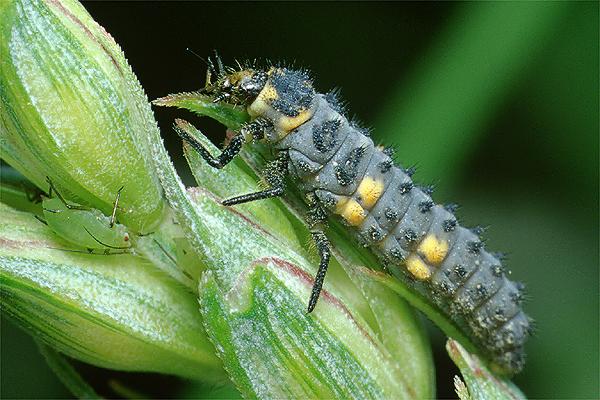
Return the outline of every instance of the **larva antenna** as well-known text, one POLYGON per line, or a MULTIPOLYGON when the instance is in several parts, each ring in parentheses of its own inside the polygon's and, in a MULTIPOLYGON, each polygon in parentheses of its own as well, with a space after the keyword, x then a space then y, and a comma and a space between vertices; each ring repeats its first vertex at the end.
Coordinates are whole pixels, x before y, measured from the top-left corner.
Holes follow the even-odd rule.
POLYGON ((208 67, 212 69, 212 63, 199 55, 190 48, 188 47, 187 46, 185 50, 193 55, 205 63, 208 67))
POLYGON ((211 84, 212 77, 213 75, 217 75, 217 73, 211 59, 210 58, 206 59, 202 57, 191 49, 192 48, 186 47, 186 51, 190 53, 205 63, 207 66, 205 81, 205 89, 209 87, 211 84))

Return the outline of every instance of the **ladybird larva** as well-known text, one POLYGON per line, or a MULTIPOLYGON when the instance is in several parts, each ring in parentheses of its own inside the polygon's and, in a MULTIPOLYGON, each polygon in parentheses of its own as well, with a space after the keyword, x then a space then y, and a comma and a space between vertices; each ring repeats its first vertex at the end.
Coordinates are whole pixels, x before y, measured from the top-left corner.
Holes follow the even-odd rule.
POLYGON ((265 168, 264 177, 270 187, 262 191, 243 195, 222 201, 227 206, 284 195, 284 176, 289 175, 304 195, 309 209, 307 218, 321 259, 308 307, 310 313, 318 300, 330 257, 329 243, 323 231, 328 217, 332 215, 340 219, 364 246, 368 247, 394 272, 401 273, 425 289, 434 302, 452 318, 460 321, 472 338, 500 369, 509 373, 518 373, 525 362, 524 343, 531 332, 531 322, 521 309, 522 287, 507 278, 500 260, 486 250, 477 230, 470 230, 459 225, 453 213, 455 207, 438 205, 433 202, 430 189, 417 187, 411 179, 412 171, 394 165, 390 150, 377 147, 365 131, 348 120, 334 93, 324 95, 316 92, 307 72, 279 67, 265 69, 245 67, 238 70, 218 71, 216 83, 208 82, 203 91, 217 102, 224 101, 245 107, 251 119, 230 142, 218 157, 214 157, 198 142, 179 131, 184 140, 188 141, 211 166, 221 168, 235 157, 244 143, 257 139, 271 146, 277 155, 265 168))

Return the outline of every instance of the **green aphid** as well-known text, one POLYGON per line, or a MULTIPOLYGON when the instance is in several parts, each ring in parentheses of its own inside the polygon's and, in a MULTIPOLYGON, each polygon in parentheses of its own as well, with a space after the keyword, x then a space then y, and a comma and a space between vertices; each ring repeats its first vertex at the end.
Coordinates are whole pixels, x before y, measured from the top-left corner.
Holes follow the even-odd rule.
POLYGON ((55 193, 56 197, 44 197, 42 203, 45 222, 55 233, 65 240, 75 245, 86 249, 91 252, 95 250, 101 250, 108 254, 113 250, 120 252, 125 252, 131 247, 130 236, 125 226, 117 223, 115 219, 118 202, 122 188, 117 193, 111 217, 104 215, 101 211, 74 203, 68 203, 53 185, 52 181, 48 178, 50 186, 50 196, 55 193))

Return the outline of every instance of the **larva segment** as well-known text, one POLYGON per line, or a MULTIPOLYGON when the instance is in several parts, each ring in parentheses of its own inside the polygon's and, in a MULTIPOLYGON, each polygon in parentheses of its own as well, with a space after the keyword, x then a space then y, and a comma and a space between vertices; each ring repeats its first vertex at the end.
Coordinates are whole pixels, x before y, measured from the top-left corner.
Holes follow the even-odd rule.
MULTIPOLYGON (((373 198, 367 200, 366 205, 371 208, 367 217, 359 229, 357 234, 361 243, 366 246, 376 246, 378 251, 385 257, 393 250, 396 261, 402 260, 407 252, 402 252, 396 242, 390 240, 389 231, 394 228, 403 215, 403 210, 398 210, 394 205, 394 200, 400 194, 393 189, 404 179, 404 175, 396 173, 394 170, 382 174, 377 168, 377 163, 384 157, 388 157, 377 151, 373 156, 365 178, 369 181, 381 182, 381 186, 378 185, 376 193, 377 200, 371 205, 373 198), (404 256, 400 256, 401 252, 404 256)), ((359 201, 363 201, 359 191, 359 201)), ((371 184, 365 186, 365 191, 371 184)), ((406 205, 408 208, 408 200, 406 205)))
POLYGON ((367 211, 352 197, 342 197, 336 205, 335 213, 341 216, 346 223, 351 226, 356 226, 361 225, 367 215, 367 211))
POLYGON ((426 235, 419 245, 417 249, 418 254, 429 264, 437 266, 442 262, 448 253, 449 249, 449 243, 443 239, 438 238, 435 234, 430 234, 426 235))
POLYGON ((504 281, 501 288, 489 299, 476 309, 471 318, 475 323, 473 326, 475 333, 491 331, 496 328, 509 321, 514 316, 521 311, 518 303, 514 299, 514 295, 517 291, 514 283, 503 277, 504 281))
POLYGON ((435 293, 446 300, 454 298, 457 291, 471 276, 477 268, 475 261, 472 255, 466 253, 465 248, 465 243, 477 237, 466 228, 458 227, 453 231, 453 235, 455 242, 451 250, 432 279, 432 288, 435 293))
POLYGON ((438 250, 436 254, 433 254, 431 262, 432 262, 439 266, 442 264, 450 252, 457 240, 458 236, 456 230, 456 220, 454 216, 442 207, 439 205, 434 205, 428 212, 430 215, 432 221, 427 234, 427 237, 435 238, 435 242, 431 240, 431 245, 438 244, 433 250, 438 250), (449 229, 449 221, 453 221, 454 222, 449 229))
MULTIPOLYGON (((384 174, 384 191, 379 200, 372 209, 372 215, 380 227, 386 231, 386 237, 388 232, 392 231, 393 229, 404 216, 410 204, 411 198, 405 189, 408 182, 410 182, 410 178, 398 168, 392 168, 388 173, 384 174)), ((379 153, 386 157, 383 153, 379 153)))
POLYGON ((394 176, 391 172, 391 168, 381 168, 381 164, 392 161, 389 157, 376 149, 371 156, 369 163, 360 181, 356 194, 357 199, 364 208, 371 210, 377 205, 394 176))
POLYGON ((501 327, 493 332, 491 336, 488 340, 490 346, 500 351, 507 348, 512 349, 517 349, 523 346, 527 337, 530 335, 531 326, 528 317, 521 311, 520 311, 501 327))
POLYGON ((275 144, 276 150, 294 150, 299 152, 309 159, 318 164, 323 165, 328 162, 338 150, 345 140, 349 129, 349 124, 347 120, 342 118, 324 99, 322 95, 317 95, 314 114, 309 124, 304 124, 297 127, 293 132, 293 134, 289 134, 275 144), (336 125, 338 129, 334 129, 336 125))
POLYGON ((477 259, 479 267, 463 285, 456 295, 456 299, 471 299, 468 307, 462 305, 468 312, 472 312, 474 308, 478 307, 483 303, 493 297, 503 285, 506 278, 500 276, 495 276, 493 270, 493 266, 498 265, 498 261, 487 252, 483 252, 477 259))
POLYGON ((408 195, 410 198, 410 203, 406 212, 401 220, 396 226, 391 234, 393 234, 400 245, 404 250, 412 252, 416 251, 417 246, 426 235, 432 220, 431 216, 429 212, 422 212, 420 208, 420 204, 432 201, 426 194, 419 190, 412 190, 408 195))
POLYGON ((297 150, 293 150, 289 149, 290 162, 291 160, 289 167, 292 174, 301 180, 305 180, 310 179, 322 169, 322 165, 312 160, 305 155, 301 153, 297 150))
POLYGON ((384 204, 389 203, 393 190, 389 189, 393 187, 394 180, 403 178, 395 174, 395 170, 385 168, 382 170, 379 165, 391 161, 388 156, 379 151, 375 151, 355 193, 356 199, 365 209, 369 210, 368 216, 359 228, 357 234, 361 243, 365 246, 369 246, 380 245, 383 240, 389 235, 389 230, 393 228, 401 217, 397 212, 392 215, 389 211, 386 216, 384 204))
POLYGON ((417 253, 427 262, 431 265, 436 267, 436 274, 445 260, 448 256, 456 241, 457 237, 456 233, 454 229, 449 230, 445 228, 445 221, 452 220, 455 218, 441 206, 437 205, 429 207, 429 202, 426 200, 418 206, 420 212, 428 215, 431 223, 425 235, 417 248, 417 253), (426 203, 427 207, 422 206, 426 203))
POLYGON ((408 271, 415 279, 420 280, 428 280, 431 276, 432 272, 432 268, 425 263, 419 256, 415 254, 411 254, 406 261, 406 267, 408 271))
POLYGON ((319 153, 325 154, 335 148, 340 139, 338 133, 341 123, 340 119, 334 119, 330 120, 326 120, 319 124, 315 124, 312 128, 312 136, 313 144, 319 153))
POLYGON ((315 178, 314 188, 328 191, 339 195, 350 196, 354 194, 362 178, 374 151, 374 147, 372 141, 349 126, 345 141, 338 150, 315 178))
POLYGON ((268 140, 276 141, 285 137, 294 129, 308 121, 313 115, 315 111, 315 91, 307 74, 301 71, 295 71, 279 68, 273 68, 267 72, 268 79, 261 91, 247 108, 249 115, 255 118, 260 117, 269 119, 273 126, 273 136, 268 140))

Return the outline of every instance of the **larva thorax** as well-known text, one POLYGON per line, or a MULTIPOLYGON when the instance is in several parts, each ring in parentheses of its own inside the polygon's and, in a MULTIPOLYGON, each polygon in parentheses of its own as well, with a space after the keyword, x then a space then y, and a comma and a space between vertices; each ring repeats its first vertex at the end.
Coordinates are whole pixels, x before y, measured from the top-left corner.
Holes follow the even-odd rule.
POLYGON ((242 102, 253 119, 262 119, 268 122, 263 138, 278 151, 286 153, 289 161, 288 171, 304 194, 317 198, 324 211, 337 216, 350 227, 361 244, 372 249, 393 273, 411 281, 421 288, 449 315, 453 317, 505 372, 515 373, 522 369, 524 362, 523 344, 530 333, 530 319, 520 310, 521 288, 507 278, 499 260, 484 249, 483 244, 477 234, 459 225, 452 212, 434 203, 428 193, 414 185, 408 172, 394 165, 389 151, 376 146, 364 130, 350 123, 332 97, 316 93, 306 73, 282 68, 272 68, 266 72, 248 70, 240 72, 230 82, 232 97, 246 85, 254 90, 245 92, 242 102))

